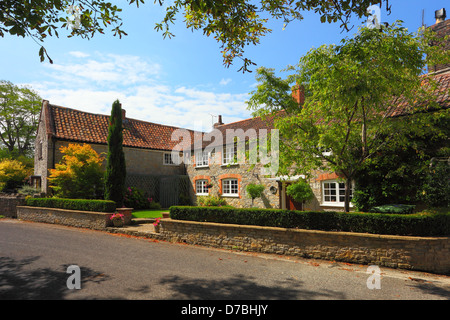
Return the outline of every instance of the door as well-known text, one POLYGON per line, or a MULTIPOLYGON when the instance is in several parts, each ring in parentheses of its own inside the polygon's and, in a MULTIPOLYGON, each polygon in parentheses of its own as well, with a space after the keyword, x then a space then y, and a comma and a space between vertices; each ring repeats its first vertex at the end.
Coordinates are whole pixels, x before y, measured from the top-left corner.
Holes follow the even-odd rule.
POLYGON ((281 191, 280 194, 280 206, 282 209, 293 210, 303 210, 303 203, 298 202, 293 199, 288 195, 287 195, 286 191, 287 187, 292 183, 286 182, 280 182, 279 185, 281 191))

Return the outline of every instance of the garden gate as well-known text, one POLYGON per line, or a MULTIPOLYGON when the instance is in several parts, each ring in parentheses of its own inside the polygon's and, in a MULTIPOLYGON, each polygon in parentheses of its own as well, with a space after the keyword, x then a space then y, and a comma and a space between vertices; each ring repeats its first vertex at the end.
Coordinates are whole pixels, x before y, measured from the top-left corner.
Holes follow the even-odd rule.
POLYGON ((190 205, 190 199, 189 192, 191 187, 188 175, 177 175, 165 176, 149 175, 127 174, 126 183, 126 187, 134 187, 143 191, 147 196, 152 198, 157 202, 159 202, 162 208, 168 208, 173 205, 190 205))

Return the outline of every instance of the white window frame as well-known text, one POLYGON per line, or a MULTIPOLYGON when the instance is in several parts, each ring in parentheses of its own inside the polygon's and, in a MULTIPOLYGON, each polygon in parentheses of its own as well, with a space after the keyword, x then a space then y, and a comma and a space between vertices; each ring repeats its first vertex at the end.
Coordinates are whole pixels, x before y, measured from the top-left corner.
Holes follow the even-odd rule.
POLYGON ((221 184, 222 182, 222 196, 235 197, 239 197, 239 183, 238 179, 234 178, 229 178, 225 179, 222 179, 221 184))
POLYGON ((195 181, 195 187, 196 195, 200 195, 200 196, 204 195, 205 196, 209 195, 209 188, 207 188, 208 183, 209 184, 208 180, 204 179, 200 179, 195 181), (201 189, 201 192, 199 192, 199 189, 201 189), (206 189, 206 193, 204 192, 206 189))
POLYGON ((174 166, 178 165, 178 164, 174 162, 172 157, 172 153, 163 153, 163 164, 166 165, 176 165, 174 166))
MULTIPOLYGON (((326 206, 330 206, 343 207, 345 204, 345 182, 338 180, 325 180, 321 182, 322 192, 322 204, 320 205, 326 206), (335 197, 336 201, 332 201, 332 197, 335 197), (333 191, 334 189, 334 195, 333 191)), ((351 185, 350 194, 350 200, 352 199, 353 191, 354 187, 355 186, 351 185)), ((352 207, 352 203, 350 203, 350 207, 352 207)))
POLYGON ((223 146, 222 159, 222 164, 224 165, 237 164, 235 157, 237 156, 237 144, 233 143, 235 144, 225 145, 223 146))
POLYGON ((195 159, 196 167, 208 167, 209 165, 209 153, 206 151, 197 151, 195 154, 195 159))

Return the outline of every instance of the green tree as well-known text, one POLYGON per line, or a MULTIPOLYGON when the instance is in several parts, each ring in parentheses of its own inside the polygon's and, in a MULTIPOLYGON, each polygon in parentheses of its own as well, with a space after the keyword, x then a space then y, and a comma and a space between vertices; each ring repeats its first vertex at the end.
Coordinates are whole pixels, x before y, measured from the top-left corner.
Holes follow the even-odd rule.
POLYGON ((246 186, 246 190, 252 200, 252 208, 253 206, 254 198, 261 197, 262 193, 265 188, 265 186, 260 184, 249 184, 246 186))
POLYGON ((302 203, 305 201, 311 200, 314 198, 314 194, 310 186, 306 180, 302 179, 288 186, 286 190, 287 195, 288 195, 293 198, 296 202, 302 203))
POLYGON ((427 131, 429 118, 439 113, 440 108, 433 93, 437 85, 431 76, 421 74, 427 65, 448 60, 448 54, 442 50, 443 41, 434 38, 430 30, 422 28, 416 33, 409 33, 400 22, 380 29, 360 28, 359 32, 352 38, 343 39, 340 45, 325 45, 311 50, 301 58, 297 66, 287 68, 292 74, 285 79, 276 76, 272 69, 259 68, 257 78, 260 83, 249 102, 249 108, 255 110, 255 115, 265 116, 271 114, 275 116, 275 125, 280 131, 280 168, 286 173, 295 172, 308 175, 314 169, 322 169, 337 172, 345 181, 345 211, 349 211, 351 185, 358 170, 386 146, 408 145, 407 132, 419 133, 427 131), (300 107, 291 95, 291 89, 294 84, 299 84, 304 88, 305 101, 300 107), (401 102, 404 114, 421 114, 422 116, 393 117, 401 102), (435 47, 429 46, 432 39, 435 47), (420 112, 432 110, 436 112, 420 112))
POLYGON ((41 104, 42 100, 38 94, 29 87, 22 87, 15 85, 11 82, 2 80, 0 84, 0 142, 7 148, 8 152, 17 156, 29 155, 32 150, 38 123, 41 104))
MULTIPOLYGON (((319 16, 322 23, 340 22, 343 29, 349 29, 349 21, 354 16, 360 18, 368 15, 367 8, 374 4, 381 5, 386 4, 386 9, 390 11, 389 0, 360 0, 356 1, 344 0, 302 0, 298 1, 288 0, 262 0, 258 1, 244 0, 215 1, 211 0, 175 0, 168 6, 164 0, 153 1, 161 6, 165 6, 165 15, 161 22, 156 23, 155 29, 163 32, 163 37, 171 37, 175 35, 170 31, 170 25, 174 23, 178 14, 182 15, 187 28, 194 30, 201 30, 206 37, 212 35, 221 44, 224 64, 229 67, 235 58, 242 59, 243 65, 240 70, 249 71, 248 66, 254 64, 251 60, 243 56, 244 48, 249 45, 258 45, 260 38, 273 31, 267 26, 272 19, 282 19, 285 27, 289 22, 303 19, 301 12, 314 11, 319 16)), ((59 36, 60 29, 70 29, 68 37, 76 36, 89 39, 98 33, 103 34, 106 29, 111 29, 114 35, 120 37, 127 34, 122 28, 121 9, 110 2, 102 0, 38 0, 28 1, 4 0, 0 3, 0 36, 7 34, 33 38, 37 42, 43 42, 47 36, 59 36)), ((45 48, 41 46, 39 53, 42 62, 46 57, 52 62, 45 48)), ((143 5, 145 0, 127 0, 128 4, 143 5)))
POLYGON ((123 134, 122 111, 120 102, 117 99, 113 104, 109 123, 108 146, 107 160, 105 178, 105 200, 112 200, 116 202, 117 206, 121 207, 123 203, 125 191, 126 167, 125 158, 123 150, 123 134))

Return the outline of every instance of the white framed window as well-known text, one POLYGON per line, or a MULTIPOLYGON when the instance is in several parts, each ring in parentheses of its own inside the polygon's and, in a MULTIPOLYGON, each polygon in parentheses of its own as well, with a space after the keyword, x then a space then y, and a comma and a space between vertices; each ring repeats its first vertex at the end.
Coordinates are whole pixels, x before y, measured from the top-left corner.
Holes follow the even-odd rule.
POLYGON ((172 153, 164 153, 163 156, 163 164, 166 165, 178 165, 179 159, 174 159, 172 153))
POLYGON ((207 186, 208 184, 208 180, 203 180, 204 179, 200 180, 196 180, 195 186, 196 188, 196 195, 208 195, 209 193, 209 189, 207 186))
MULTIPOLYGON (((322 204, 327 205, 336 205, 340 206, 345 204, 345 183, 335 180, 327 180, 322 182, 322 204)), ((350 191, 350 199, 351 201, 353 190, 353 186, 351 186, 350 191)))
POLYGON ((238 196, 239 194, 239 190, 238 179, 223 179, 222 182, 222 195, 227 196, 238 196))
POLYGON ((232 144, 234 145, 226 145, 223 147, 222 160, 223 165, 234 164, 236 163, 237 149, 237 144, 232 144))
POLYGON ((197 167, 205 167, 209 166, 209 156, 208 152, 204 151, 197 151, 195 155, 196 168, 197 167))

